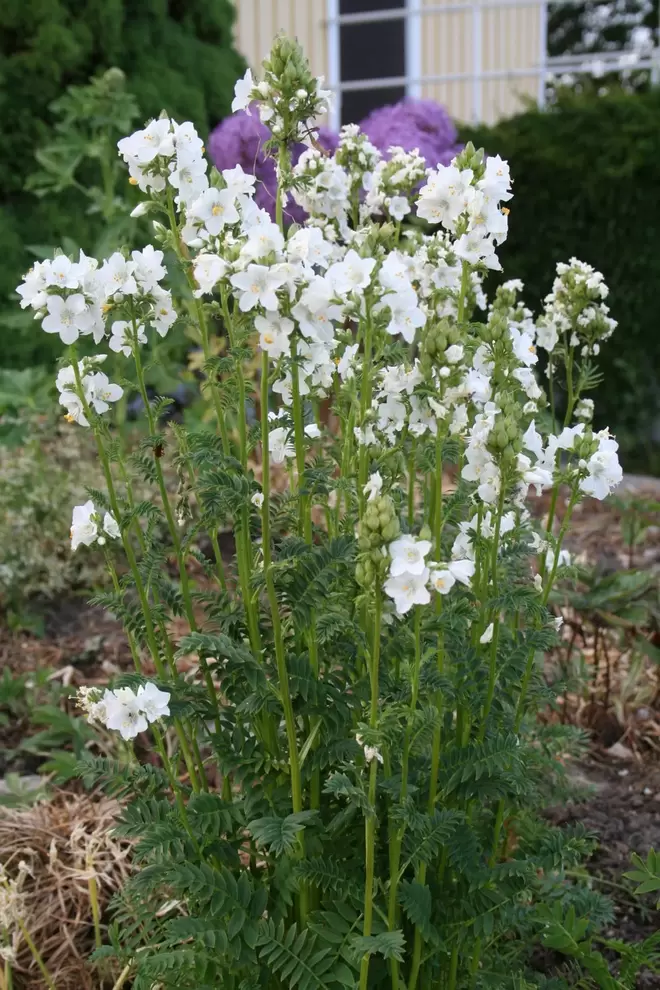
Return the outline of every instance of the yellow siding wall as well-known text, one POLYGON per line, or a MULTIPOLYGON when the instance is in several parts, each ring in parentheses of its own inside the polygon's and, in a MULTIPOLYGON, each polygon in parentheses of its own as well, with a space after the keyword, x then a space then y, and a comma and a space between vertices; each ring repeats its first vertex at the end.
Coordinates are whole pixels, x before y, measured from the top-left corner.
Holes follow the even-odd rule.
POLYGON ((325 24, 326 0, 235 0, 237 14, 236 33, 237 46, 253 69, 258 69, 262 60, 268 52, 274 36, 281 31, 296 37, 304 48, 314 74, 327 76, 327 28, 325 24))
MULTIPOLYGON (((524 71, 532 70, 529 75, 518 75, 514 78, 487 79, 478 84, 478 92, 474 92, 475 85, 471 79, 423 84, 422 95, 446 105, 458 120, 471 120, 475 103, 481 108, 480 119, 491 122, 520 110, 524 99, 537 99, 539 78, 533 71, 538 65, 540 40, 541 9, 538 3, 507 8, 483 7, 477 2, 471 10, 423 14, 421 21, 422 55, 422 76, 465 73, 472 74, 475 60, 480 58, 482 72, 524 71), (480 19, 481 45, 474 41, 480 35, 474 31, 480 19)), ((422 9, 443 7, 443 0, 422 0, 422 9)), ((455 5, 456 0, 446 0, 447 5, 455 5)))
MULTIPOLYGON (((476 103, 481 120, 491 122, 518 111, 525 99, 537 99, 538 77, 533 70, 537 67, 540 41, 541 9, 538 2, 530 1, 529 6, 482 7, 477 2, 478 16, 473 10, 423 13, 424 9, 444 6, 442 0, 421 0, 422 15, 420 19, 422 76, 444 75, 450 73, 473 74, 476 47, 483 71, 530 71, 528 75, 482 81, 475 95, 473 80, 467 79, 423 84, 422 95, 444 104, 458 120, 471 120, 476 103), (481 45, 476 45, 474 32, 476 16, 480 18, 481 45)), ((325 24, 326 0, 236 0, 237 16, 236 33, 237 45, 251 66, 257 70, 273 39, 278 30, 296 36, 306 50, 314 74, 328 76, 328 30, 325 24)), ((444 0, 446 5, 455 5, 457 0, 444 0)))

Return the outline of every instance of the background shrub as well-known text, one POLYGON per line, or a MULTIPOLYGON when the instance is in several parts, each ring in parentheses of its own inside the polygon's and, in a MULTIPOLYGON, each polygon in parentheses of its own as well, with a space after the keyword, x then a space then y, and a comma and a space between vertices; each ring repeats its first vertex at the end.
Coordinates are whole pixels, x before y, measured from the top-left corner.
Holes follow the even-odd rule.
POLYGON ((34 258, 28 247, 55 245, 68 236, 90 251, 102 219, 84 214, 74 194, 39 201, 24 189, 27 176, 36 169, 35 150, 49 140, 52 122, 49 106, 69 85, 86 83, 91 76, 115 65, 126 72, 128 89, 136 95, 142 117, 156 116, 165 106, 174 117, 192 120, 203 135, 230 110, 234 81, 244 70, 242 57, 233 49, 232 30, 234 7, 228 0, 86 0, 4 0, 0 7, 0 238, 4 249, 0 263, 0 332, 2 336, 2 365, 20 367, 44 358, 34 351, 35 335, 21 333, 9 298, 22 274, 34 258))
POLYGON ((608 422, 620 440, 628 470, 658 471, 660 467, 660 341, 657 291, 660 275, 660 91, 639 94, 614 93, 599 98, 573 97, 545 112, 533 109, 489 128, 464 128, 462 136, 508 160, 515 180, 509 238, 500 251, 503 268, 524 280, 526 300, 531 307, 550 290, 556 262, 574 255, 602 271, 611 291, 612 314, 619 322, 618 345, 604 350, 599 360, 606 382, 594 396, 600 426, 608 422))

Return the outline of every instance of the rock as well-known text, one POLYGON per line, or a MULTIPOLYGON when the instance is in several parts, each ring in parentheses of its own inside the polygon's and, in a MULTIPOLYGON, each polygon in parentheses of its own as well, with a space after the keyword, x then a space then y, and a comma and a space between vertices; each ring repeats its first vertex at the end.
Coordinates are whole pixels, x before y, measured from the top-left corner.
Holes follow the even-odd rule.
POLYGON ((605 750, 606 755, 618 760, 634 760, 634 754, 631 749, 619 742, 617 742, 605 750))
POLYGON ((25 793, 37 790, 44 785, 44 778, 39 775, 25 775, 21 776, 12 774, 5 778, 0 780, 0 795, 14 794, 19 793, 25 793))

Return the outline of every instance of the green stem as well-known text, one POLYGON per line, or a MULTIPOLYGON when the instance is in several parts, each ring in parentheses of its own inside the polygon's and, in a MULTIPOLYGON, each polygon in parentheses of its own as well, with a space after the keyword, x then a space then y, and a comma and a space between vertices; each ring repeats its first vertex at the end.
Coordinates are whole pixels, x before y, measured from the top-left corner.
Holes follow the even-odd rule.
MULTIPOLYGON (((443 522, 442 479, 442 439, 439 429, 436 438, 436 460, 434 517, 435 541, 434 553, 437 560, 441 560, 441 538, 443 522)), ((436 800, 442 733, 441 725, 439 723, 434 730, 432 744, 429 789, 427 805, 427 812, 430 816, 434 809, 436 800)), ((421 955, 424 941, 420 928, 416 925, 414 934, 413 953, 408 990, 415 990, 421 965, 421 955)), ((437 671, 442 674, 444 668, 444 638, 442 632, 438 631, 437 671)), ((421 862, 417 871, 416 881, 423 886, 426 880, 428 866, 426 862, 421 862)), ((434 699, 440 722, 443 705, 442 693, 438 691, 434 699)), ((436 612, 439 616, 442 611, 442 596, 438 594, 436 598, 436 612)))
MULTIPOLYGON (((291 771, 292 808, 295 814, 303 810, 302 785, 294 714, 289 689, 289 681, 279 609, 272 574, 271 539, 270 532, 270 487, 268 397, 268 382, 269 378, 268 355, 264 350, 262 354, 261 398, 262 455, 262 490, 264 498, 262 508, 262 548, 264 563, 264 573, 268 598, 271 612, 279 686, 285 721, 291 771)), ((303 924, 307 914, 307 888, 303 884, 300 889, 300 919, 303 924)), ((300 851, 304 855, 304 840, 301 833, 300 851)))
MULTIPOLYGON (((371 369, 373 354, 373 330, 370 303, 365 297, 366 315, 364 325, 364 343, 363 370, 361 382, 360 429, 364 428, 367 413, 371 407, 372 381, 371 369)), ((368 447, 363 443, 360 447, 359 455, 358 492, 360 507, 364 505, 365 496, 363 490, 367 480, 368 464, 368 447)))
MULTIPOLYGON (((253 551, 249 525, 249 510, 246 503, 240 510, 240 528, 237 534, 237 561, 240 585, 253 649, 259 655, 261 651, 261 641, 257 608, 251 593, 251 582, 253 551)), ((247 462, 248 458, 246 425, 247 417, 245 383, 241 364, 237 363, 236 372, 239 400, 238 421, 239 443, 239 455, 242 468, 247 474, 247 462)), ((229 310, 227 291, 224 287, 221 291, 221 306, 231 349, 235 348, 237 344, 233 320, 229 310)))
MULTIPOLYGON (((494 626, 490 648, 488 686, 481 718, 481 727, 478 741, 483 742, 487 728, 487 722, 494 697, 497 677, 497 653, 500 623, 496 609, 492 609, 489 616, 490 621, 494 626)), ((504 479, 501 477, 501 488, 498 503, 494 534, 491 567, 492 594, 495 599, 498 594, 498 556, 501 525, 504 507, 505 488, 504 479)))
POLYGON ((465 307, 469 285, 470 267, 468 262, 462 261, 462 268, 461 281, 457 306, 457 321, 460 325, 465 319, 465 307))
MULTIPOLYGON (((100 911, 98 897, 98 889, 96 879, 94 872, 88 879, 88 891, 92 914, 95 937, 95 944, 96 948, 100 948, 102 944, 101 928, 100 923, 100 911)), ((88 855, 87 869, 93 871, 93 859, 88 855)))
MULTIPOLYGON (((365 817, 365 890, 363 916, 363 936, 370 937, 372 930, 375 871, 375 839, 377 816, 376 808, 378 761, 375 757, 370 764, 368 798, 369 809, 365 817)), ((372 729, 376 727, 378 719, 380 648, 381 630, 382 596, 380 585, 376 583, 374 594, 374 607, 370 670, 371 695, 369 725, 372 729)), ((360 967, 359 990, 367 990, 370 956, 366 953, 362 958, 360 967)))
MULTIPOLYGON (((416 606, 414 620, 415 656, 412 677, 410 708, 404 738, 402 761, 402 774, 400 794, 400 804, 402 808, 407 797, 411 738, 413 724, 418 702, 422 652, 421 645, 421 606, 416 606)), ((388 903, 388 930, 393 932, 397 923, 397 899, 401 851, 406 826, 401 825, 393 835, 390 842, 390 881, 388 903)), ((391 959, 392 990, 399 990, 399 967, 398 960, 391 959)))
POLYGON ((408 502, 407 506, 408 516, 408 524, 411 529, 414 523, 415 505, 416 460, 416 438, 413 437, 408 461, 408 502))
POLYGON ((113 985, 112 990, 121 990, 129 976, 133 964, 131 960, 124 968, 121 972, 117 980, 113 985))
MULTIPOLYGON (((172 511, 159 455, 154 449, 154 463, 158 485, 169 531, 171 537, 178 568, 186 616, 192 632, 198 628, 195 620, 185 559, 172 511)), ((139 389, 146 412, 151 436, 157 435, 157 426, 148 396, 137 336, 137 325, 134 315, 132 315, 133 335, 132 349, 135 363, 139 389)))
POLYGON ((21 918, 17 918, 17 922, 20 930, 33 958, 37 965, 49 990, 56 990, 54 982, 34 942, 29 932, 21 918))

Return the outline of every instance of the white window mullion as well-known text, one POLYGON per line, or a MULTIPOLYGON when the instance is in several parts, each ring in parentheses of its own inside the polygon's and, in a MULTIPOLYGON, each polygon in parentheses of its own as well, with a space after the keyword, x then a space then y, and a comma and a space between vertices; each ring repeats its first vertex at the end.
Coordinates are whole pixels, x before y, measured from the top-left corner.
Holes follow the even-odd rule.
POLYGON ((328 84, 334 95, 329 116, 328 124, 335 133, 339 131, 341 124, 342 101, 341 82, 340 37, 341 30, 339 21, 340 7, 339 0, 326 0, 328 84))
POLYGON ((422 0, 406 0, 406 16, 402 23, 405 34, 405 73, 407 78, 406 89, 406 96, 411 99, 419 99, 422 95, 422 85, 420 81, 422 74, 422 0))

